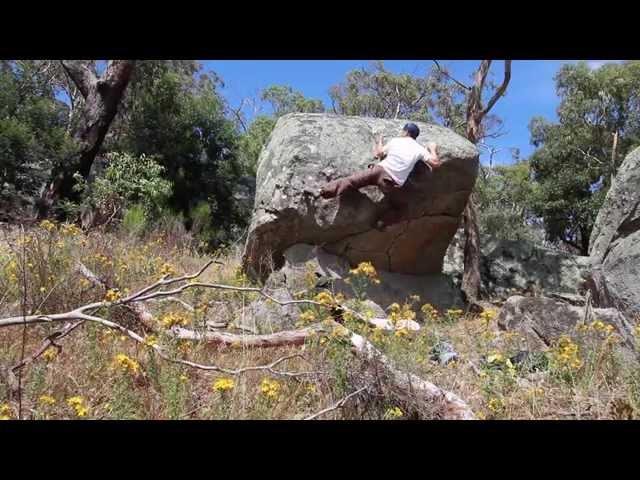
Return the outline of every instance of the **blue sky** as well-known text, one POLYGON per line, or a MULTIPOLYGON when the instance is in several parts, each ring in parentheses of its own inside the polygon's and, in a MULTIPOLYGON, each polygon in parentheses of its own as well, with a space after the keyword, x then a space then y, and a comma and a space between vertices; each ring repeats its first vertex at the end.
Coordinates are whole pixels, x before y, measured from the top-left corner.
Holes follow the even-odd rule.
MULTIPOLYGON (((331 105, 328 91, 331 86, 342 81, 350 70, 370 65, 370 61, 326 60, 254 60, 202 61, 205 69, 214 71, 223 79, 225 86, 220 90, 232 107, 238 107, 244 97, 257 97, 261 89, 274 84, 286 84, 302 92, 306 97, 322 99, 327 106, 331 105)), ((570 63, 574 61, 516 60, 512 66, 512 77, 506 96, 497 103, 492 111, 503 119, 506 135, 491 141, 492 146, 501 149, 494 157, 494 164, 511 163, 510 148, 518 148, 523 159, 533 151, 529 141, 528 124, 531 117, 539 115, 552 120, 556 119, 556 111, 559 101, 555 91, 554 76, 563 63, 570 63)), ((384 62, 387 69, 399 73, 407 73, 423 76, 434 64, 428 60, 392 60, 384 62)), ((440 64, 447 67, 452 75, 459 80, 468 82, 473 71, 478 66, 478 61, 439 61, 440 64)), ((492 64, 491 74, 498 83, 502 77, 503 62, 497 61, 492 64)), ((593 68, 597 68, 605 62, 593 60, 588 63, 593 68)), ((483 155, 483 162, 487 162, 487 156, 483 155)))

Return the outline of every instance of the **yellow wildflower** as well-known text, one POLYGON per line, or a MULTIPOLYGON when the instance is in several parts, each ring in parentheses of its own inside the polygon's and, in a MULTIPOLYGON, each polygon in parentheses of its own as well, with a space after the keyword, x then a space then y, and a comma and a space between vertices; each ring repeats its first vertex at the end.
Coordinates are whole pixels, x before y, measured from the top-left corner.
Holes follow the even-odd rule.
POLYGON ((177 325, 184 326, 188 325, 189 321, 188 317, 182 314, 174 312, 169 312, 171 313, 166 314, 160 319, 160 323, 166 328, 171 328, 177 325))
POLYGON ((316 318, 315 314, 311 310, 307 310, 301 314, 299 318, 302 323, 306 323, 314 321, 316 318))
POLYGON ((338 337, 344 337, 348 335, 349 331, 344 327, 340 325, 336 325, 333 329, 331 333, 331 337, 337 338, 338 337))
POLYGON ((81 230, 77 225, 66 223, 62 225, 61 230, 62 234, 71 236, 75 236, 79 235, 82 231, 81 230))
POLYGON ((527 393, 528 396, 533 398, 538 397, 540 397, 544 395, 544 389, 540 387, 535 387, 528 390, 527 393))
POLYGON ((213 390, 216 391, 220 392, 224 392, 228 390, 232 390, 235 386, 235 382, 233 379, 229 378, 220 378, 215 381, 212 386, 213 390))
POLYGON ((335 302, 332 296, 329 292, 325 291, 321 291, 323 292, 318 293, 314 298, 315 301, 324 305, 333 305, 335 302))
POLYGON ((502 354, 498 352, 495 352, 487 356, 487 363, 492 364, 500 364, 504 362, 505 358, 502 354))
POLYGON ((91 284, 92 283, 88 280, 84 278, 81 278, 79 282, 81 288, 84 289, 88 288, 91 284))
POLYGON ((6 403, 2 403, 4 404, 0 404, 0 420, 9 420, 13 417, 11 417, 12 412, 10 406, 6 403))
POLYGON ((56 227, 55 223, 48 220, 44 220, 38 225, 42 228, 50 232, 54 230, 56 227))
POLYGON ((373 329, 373 330, 371 338, 374 342, 383 343, 384 343, 385 339, 384 331, 381 327, 377 327, 373 329))
POLYGON ((504 408, 504 402, 501 400, 497 398, 491 398, 488 404, 489 411, 490 410, 495 413, 499 412, 500 411, 504 408))
POLYGON ((190 353, 191 351, 192 346, 190 342, 188 341, 183 341, 178 344, 178 348, 180 352, 186 355, 190 353))
POLYGON ((385 413, 385 418, 391 419, 394 418, 399 418, 403 416, 404 414, 402 410, 398 407, 392 407, 394 408, 389 408, 385 413))
POLYGON ((158 341, 156 336, 154 335, 150 335, 145 338, 145 345, 152 347, 158 344, 158 341))
POLYGON ((139 363, 131 358, 124 354, 120 353, 115 356, 114 361, 114 368, 119 369, 125 373, 129 373, 133 375, 137 374, 140 368, 139 363))
POLYGON ((485 327, 489 325, 490 323, 496 316, 497 315, 495 310, 484 310, 480 315, 481 322, 485 327))
POLYGON ((588 331, 589 330, 589 326, 583 323, 578 323, 575 328, 579 333, 583 333, 588 331))
POLYGON ((56 404, 56 399, 49 395, 43 395, 39 397, 39 402, 44 405, 52 405, 56 404))
POLYGON ((573 342, 570 337, 563 335, 556 343, 556 344, 552 350, 552 358, 559 369, 570 369, 577 370, 581 368, 582 362, 579 356, 579 350, 578 345, 573 342))
POLYGON ((398 303, 393 303, 390 307, 390 319, 393 324, 397 323, 400 320, 414 320, 416 316, 415 312, 412 310, 410 305, 405 303, 401 308, 398 303))
POLYGON ((268 379, 269 378, 263 378, 260 388, 261 393, 268 399, 275 399, 279 396, 279 392, 281 387, 277 381, 268 379))
POLYGON ((357 277, 361 277, 369 280, 376 284, 380 283, 377 272, 375 268, 371 262, 362 262, 358 264, 357 268, 350 270, 350 274, 357 277))
POLYGON ((394 335, 397 337, 404 337, 409 336, 409 330, 405 327, 396 330, 394 335))
POLYGON ((43 356, 47 361, 51 361, 55 359, 57 357, 58 351, 57 349, 53 347, 48 347, 43 354, 43 356))
POLYGON ((159 273, 163 276, 168 275, 174 275, 177 273, 172 265, 168 263, 164 263, 161 268, 159 273))
POLYGON ((431 320, 435 320, 437 318, 438 314, 437 310, 430 304, 428 303, 426 304, 425 304, 421 307, 421 311, 426 318, 431 320))
POLYGON ((74 409, 78 417, 85 417, 88 412, 88 408, 84 404, 84 399, 79 396, 75 396, 67 399, 67 404, 74 409))
POLYGON ((119 300, 122 296, 120 291, 112 289, 111 289, 106 292, 105 297, 105 301, 110 302, 114 302, 119 300))

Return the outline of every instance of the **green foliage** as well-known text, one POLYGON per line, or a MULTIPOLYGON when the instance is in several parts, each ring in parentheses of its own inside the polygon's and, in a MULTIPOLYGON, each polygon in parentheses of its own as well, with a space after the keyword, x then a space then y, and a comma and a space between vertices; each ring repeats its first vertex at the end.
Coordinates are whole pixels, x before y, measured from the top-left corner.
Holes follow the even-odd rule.
POLYGON ((21 209, 33 205, 35 197, 49 178, 49 174, 52 167, 63 160, 74 147, 74 142, 67 133, 65 122, 68 109, 64 103, 56 99, 54 90, 42 75, 40 61, 5 61, 0 68, 0 208, 1 216, 11 217, 16 214, 16 208, 21 209))
POLYGON ((261 151, 265 147, 279 117, 291 113, 317 113, 324 112, 325 108, 321 100, 306 98, 301 92, 293 90, 289 85, 273 85, 266 88, 261 92, 260 100, 269 104, 273 112, 273 115, 257 115, 246 130, 239 140, 239 155, 243 170, 250 175, 255 176, 257 171, 257 164, 261 151))
POLYGON ((255 118, 245 133, 239 140, 239 145, 241 161, 245 170, 252 175, 256 175, 258 160, 262 150, 267 144, 271 133, 276 123, 276 119, 270 116, 260 115, 255 118))
POLYGON ((481 234, 509 240, 539 240, 530 226, 534 223, 531 210, 531 199, 535 194, 536 184, 530 181, 530 172, 529 161, 519 161, 511 165, 495 167, 491 169, 483 169, 483 173, 476 183, 476 189, 478 201, 478 208, 482 213, 479 217, 481 234))
POLYGON ((122 222, 122 227, 124 231, 133 236, 141 236, 147 227, 147 218, 144 207, 140 204, 136 204, 125 210, 122 222))
POLYGON ((533 199, 535 213, 544 219, 547 238, 552 241, 562 241, 577 248, 584 254, 588 253, 589 239, 595 218, 622 158, 640 142, 640 62, 631 61, 621 64, 607 64, 595 70, 590 69, 585 62, 563 66, 556 76, 556 85, 561 101, 558 111, 559 123, 552 123, 538 116, 532 119, 529 126, 532 144, 538 148, 530 159, 535 181, 539 187, 533 199), (617 133, 618 137, 617 148, 613 156, 613 136, 617 133))
POLYGON ((158 213, 167 202, 172 192, 172 183, 163 178, 164 168, 153 158, 143 154, 136 158, 127 153, 110 153, 108 157, 108 163, 103 175, 97 178, 92 186, 90 197, 92 202, 100 211, 107 212, 131 206, 138 205, 146 215, 153 215, 158 213))
POLYGON ((238 158, 238 136, 233 123, 224 116, 224 104, 216 89, 217 79, 202 74, 196 82, 193 77, 169 68, 166 64, 155 66, 156 70, 152 78, 147 80, 145 89, 138 90, 128 110, 128 123, 121 136, 120 145, 136 155, 144 153, 154 156, 164 168, 164 178, 170 178, 173 184, 173 191, 168 203, 169 207, 184 215, 187 227, 192 226, 191 210, 203 201, 210 205, 212 217, 216 218, 216 227, 220 233, 212 243, 219 242, 234 236, 246 223, 246 216, 236 204, 233 194, 237 180, 243 173, 238 158))
POLYGON ((382 118, 403 118, 424 121, 432 121, 433 117, 429 112, 432 89, 432 82, 427 78, 421 78, 406 74, 398 75, 392 73, 385 69, 383 62, 375 62, 371 67, 354 70, 348 73, 344 82, 331 87, 329 94, 331 98, 334 111, 339 114, 364 116, 382 118))
MULTIPOLYGON (((329 92, 332 102, 332 110, 338 114, 384 118, 399 118, 440 124, 464 136, 465 132, 468 90, 454 80, 444 67, 440 68, 434 65, 423 77, 407 74, 395 74, 386 69, 382 61, 377 61, 367 68, 356 69, 348 73, 344 81, 332 87, 329 92)), ((496 134, 502 124, 501 118, 490 114, 483 119, 480 138, 496 134)), ((490 80, 485 83, 486 96, 496 87, 490 80)))
POLYGON ((263 90, 261 96, 262 100, 268 102, 271 106, 276 117, 291 113, 319 113, 324 112, 324 106, 321 100, 306 98, 301 92, 293 90, 290 86, 282 85, 273 85, 263 90))

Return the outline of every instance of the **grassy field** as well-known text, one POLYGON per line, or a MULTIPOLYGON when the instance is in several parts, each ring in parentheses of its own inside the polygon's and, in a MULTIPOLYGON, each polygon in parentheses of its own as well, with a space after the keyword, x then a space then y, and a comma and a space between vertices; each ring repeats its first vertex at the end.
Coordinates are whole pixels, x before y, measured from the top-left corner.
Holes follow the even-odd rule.
MULTIPOLYGON (((193 288, 179 296, 187 305, 174 301, 147 302, 153 317, 151 330, 135 322, 137 317, 126 307, 101 307, 94 315, 119 323, 143 336, 147 346, 103 325, 86 321, 15 373, 22 390, 19 396, 6 372, 40 348, 44 339, 64 324, 53 322, 29 326, 16 325, 0 328, 0 419, 302 419, 329 407, 351 393, 366 387, 365 391, 350 398, 342 407, 324 413, 319 419, 393 419, 430 418, 438 414, 395 395, 383 375, 376 374, 374 366, 356 357, 339 333, 314 335, 304 345, 269 348, 246 348, 238 345, 218 346, 202 342, 178 340, 167 334, 174 324, 202 330, 205 322, 233 324, 259 296, 254 292, 193 288), (262 365, 290 356, 277 367, 296 376, 276 375, 264 369, 231 376, 165 360, 147 345, 162 345, 172 358, 232 369, 262 365)), ((463 398, 480 419, 579 419, 636 418, 640 413, 640 371, 637 365, 625 363, 615 350, 616 336, 607 325, 594 321, 539 356, 537 365, 524 365, 510 360, 519 350, 519 335, 496 328, 496 310, 473 315, 456 310, 438 312, 418 298, 400 299, 390 312, 392 319, 414 319, 423 325, 418 333, 403 329, 387 332, 347 319, 347 327, 367 337, 403 371, 411 372, 463 398), (458 353, 458 360, 442 365, 430 359, 432 350, 445 341, 458 353)), ((180 236, 156 233, 143 237, 97 231, 86 234, 74 226, 45 222, 24 232, 17 228, 4 229, 0 243, 0 318, 26 314, 51 314, 65 312, 92 302, 115 301, 166 276, 195 272, 211 258, 218 261, 201 276, 203 281, 234 286, 248 286, 251 282, 240 271, 238 246, 205 256, 180 236), (79 261, 107 286, 96 285, 78 270, 79 261)), ((301 311, 300 327, 322 320, 329 314, 323 306, 307 306, 301 311)), ((365 269, 353 274, 361 280, 374 281, 376 272, 365 269)), ((251 334, 229 327, 235 334, 251 334)))

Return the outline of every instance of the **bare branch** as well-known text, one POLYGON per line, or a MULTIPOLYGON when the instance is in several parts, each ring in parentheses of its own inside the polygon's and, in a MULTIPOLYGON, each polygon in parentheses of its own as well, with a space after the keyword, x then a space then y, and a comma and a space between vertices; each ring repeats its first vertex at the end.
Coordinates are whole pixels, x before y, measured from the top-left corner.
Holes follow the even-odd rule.
POLYGON ((273 334, 255 335, 232 334, 227 332, 205 331, 201 332, 180 327, 176 327, 170 331, 170 335, 177 339, 199 341, 220 345, 253 348, 257 347, 266 348, 294 345, 302 345, 308 338, 326 331, 322 325, 319 324, 301 329, 281 331, 273 334))
POLYGON ((441 389, 435 385, 413 374, 400 371, 394 365, 392 361, 381 352, 369 341, 356 333, 349 331, 349 339, 358 355, 362 355, 365 359, 377 362, 386 370, 399 393, 406 396, 407 392, 420 401, 427 403, 436 403, 441 402, 443 407, 443 417, 447 419, 475 419, 474 415, 469 406, 455 394, 441 389))
POLYGON ((45 338, 40 347, 31 355, 12 367, 11 366, 11 371, 15 373, 17 371, 33 362, 38 358, 49 348, 53 346, 59 348, 61 348, 54 342, 63 338, 71 333, 77 328, 85 322, 82 320, 75 323, 69 323, 62 329, 54 332, 45 338))
POLYGON ((368 389, 370 387, 363 387, 351 393, 337 402, 331 406, 320 411, 312 415, 305 418, 304 420, 312 420, 324 414, 335 410, 343 407, 346 402, 357 395, 368 389))
POLYGON ((497 89, 485 108, 482 113, 483 116, 487 114, 492 108, 500 97, 504 95, 511 78, 511 60, 505 60, 504 72, 504 76, 503 81, 499 88, 497 89))
POLYGON ((442 68, 441 67, 437 60, 431 60, 433 61, 440 72, 455 83, 462 88, 466 90, 471 90, 471 87, 459 81, 450 75, 447 71, 442 68))
POLYGON ((91 88, 98 80, 91 66, 90 61, 76 60, 61 60, 61 64, 68 75, 72 80, 84 98, 88 96, 91 88))

